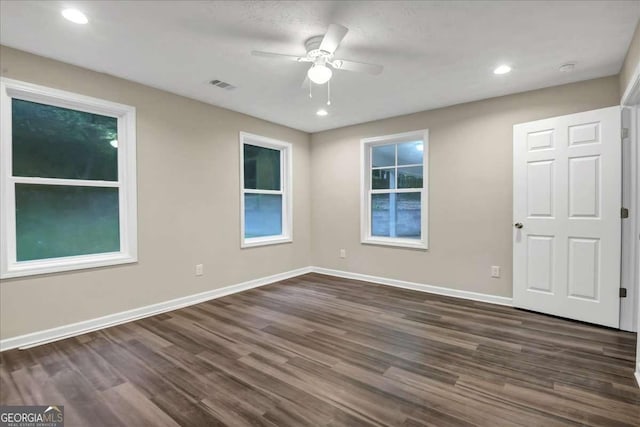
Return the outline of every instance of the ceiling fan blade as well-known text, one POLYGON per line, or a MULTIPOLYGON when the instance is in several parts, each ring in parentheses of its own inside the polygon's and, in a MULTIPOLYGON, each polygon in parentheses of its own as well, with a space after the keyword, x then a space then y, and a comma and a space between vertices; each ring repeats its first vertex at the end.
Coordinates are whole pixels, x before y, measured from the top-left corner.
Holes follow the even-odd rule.
POLYGON ((281 59, 293 61, 298 62, 308 62, 306 57, 304 57, 293 55, 274 53, 270 52, 256 51, 251 51, 251 55, 255 56, 271 58, 281 59))
POLYGON ((363 63, 353 61, 343 60, 334 60, 331 65, 335 68, 340 70, 344 70, 358 72, 363 72, 375 75, 377 75, 381 73, 383 69, 382 65, 363 63))
POLYGON ((336 24, 331 24, 320 45, 319 49, 330 53, 334 53, 340 43, 347 33, 348 29, 342 25, 336 24))

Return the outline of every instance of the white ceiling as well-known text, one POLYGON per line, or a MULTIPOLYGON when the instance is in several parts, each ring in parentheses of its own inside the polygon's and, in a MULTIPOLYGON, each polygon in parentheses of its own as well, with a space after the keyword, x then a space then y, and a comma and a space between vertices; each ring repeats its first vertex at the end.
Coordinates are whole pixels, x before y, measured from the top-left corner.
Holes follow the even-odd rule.
POLYGON ((610 75, 618 73, 640 15, 640 1, 394 1, 382 2, 348 1, 251 2, 177 1, 0 1, 0 43, 34 53, 145 84, 309 132, 318 131, 480 99, 610 75), (332 99, 328 117, 317 117, 315 111, 324 104, 325 92, 317 89, 312 100, 301 86, 308 64, 265 59, 249 55, 252 49, 303 55, 305 39, 324 33, 330 23, 342 24, 350 30, 337 51, 335 57, 385 65, 379 77, 336 70, 331 81, 332 99), (91 22, 84 26, 69 23, 60 14, 60 10, 71 5, 85 12, 91 22), (492 69, 499 63, 511 63, 513 70, 509 75, 493 76, 492 69), (235 91, 226 91, 207 84, 216 78, 238 86, 235 91), (573 73, 559 73, 559 65, 574 61, 577 67, 573 73))

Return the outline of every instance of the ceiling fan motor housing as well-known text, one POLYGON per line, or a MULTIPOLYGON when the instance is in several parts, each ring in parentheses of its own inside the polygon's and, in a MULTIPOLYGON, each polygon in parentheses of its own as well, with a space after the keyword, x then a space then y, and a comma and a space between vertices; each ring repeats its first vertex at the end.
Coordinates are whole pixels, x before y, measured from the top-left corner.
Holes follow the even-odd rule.
POLYGON ((318 35, 320 36, 315 36, 308 39, 305 43, 305 47, 307 51, 307 57, 314 60, 318 58, 323 57, 328 60, 333 56, 330 52, 324 51, 319 49, 321 43, 325 35, 318 35))

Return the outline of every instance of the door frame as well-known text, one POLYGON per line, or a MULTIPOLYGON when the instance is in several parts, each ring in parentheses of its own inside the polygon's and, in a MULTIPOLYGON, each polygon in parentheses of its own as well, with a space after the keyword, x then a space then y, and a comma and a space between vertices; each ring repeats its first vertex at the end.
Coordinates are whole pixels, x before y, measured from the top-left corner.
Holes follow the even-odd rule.
MULTIPOLYGON (((639 171, 640 161, 640 64, 638 64, 629 83, 626 87, 620 103, 629 116, 622 120, 628 120, 629 132, 627 144, 630 143, 629 158, 629 168, 622 178, 622 186, 629 186, 630 192, 629 200, 624 202, 630 213, 629 218, 623 220, 622 232, 631 234, 632 238, 625 241, 623 237, 622 255, 621 259, 627 261, 622 263, 621 269, 622 287, 626 287, 628 298, 620 298, 620 329, 631 331, 640 331, 640 222, 640 202, 639 198, 640 184, 640 175, 639 171)), ((637 355, 638 372, 640 372, 640 350, 637 355)))

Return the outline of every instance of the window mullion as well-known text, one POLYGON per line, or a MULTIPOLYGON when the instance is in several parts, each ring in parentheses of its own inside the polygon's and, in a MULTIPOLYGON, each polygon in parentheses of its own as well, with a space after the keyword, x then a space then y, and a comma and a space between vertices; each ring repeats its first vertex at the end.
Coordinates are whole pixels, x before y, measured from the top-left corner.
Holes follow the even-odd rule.
POLYGON ((396 193, 416 193, 421 192, 423 191, 423 187, 416 187, 414 188, 408 188, 394 189, 393 192, 396 193))
POLYGON ((71 179, 50 178, 36 177, 29 177, 13 176, 7 178, 14 183, 24 184, 47 185, 70 186, 104 187, 121 187, 121 181, 103 181, 93 180, 71 179))
POLYGON ((405 165, 398 165, 397 167, 403 168, 414 167, 423 167, 423 164, 407 164, 405 165))
POLYGON ((368 178, 369 184, 369 189, 372 189, 373 185, 373 176, 372 172, 373 168, 373 146, 369 144, 368 149, 368 155, 369 159, 368 170, 369 180, 368 178))
POLYGON ((270 190, 250 189, 243 189, 244 194, 259 194, 278 195, 282 195, 285 193, 281 190, 270 190))
POLYGON ((394 146, 395 150, 395 154, 394 173, 394 188, 397 189, 398 187, 398 144, 395 144, 394 146))

